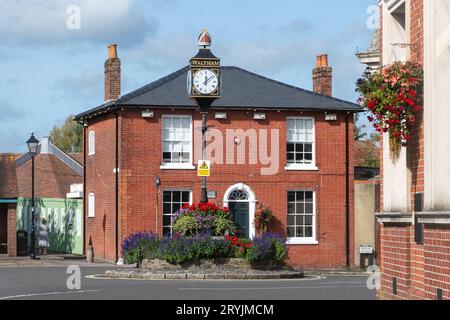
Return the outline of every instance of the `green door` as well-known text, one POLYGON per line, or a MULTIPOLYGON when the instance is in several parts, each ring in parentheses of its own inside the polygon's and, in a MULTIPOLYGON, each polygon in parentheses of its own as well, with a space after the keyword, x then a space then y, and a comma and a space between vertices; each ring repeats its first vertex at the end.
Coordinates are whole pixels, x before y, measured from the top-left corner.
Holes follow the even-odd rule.
POLYGON ((244 238, 249 238, 249 202, 229 202, 229 208, 237 228, 237 236, 244 238))

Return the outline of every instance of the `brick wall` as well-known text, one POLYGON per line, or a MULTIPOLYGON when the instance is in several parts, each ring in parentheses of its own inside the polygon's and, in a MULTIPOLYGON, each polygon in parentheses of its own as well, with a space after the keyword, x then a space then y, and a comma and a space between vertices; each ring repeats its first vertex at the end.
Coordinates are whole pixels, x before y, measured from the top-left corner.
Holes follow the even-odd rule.
MULTIPOLYGON (((73 184, 82 183, 83 177, 79 175, 55 156, 50 154, 38 154, 35 158, 35 198, 47 198, 64 199, 69 191, 70 193, 70 185, 73 184)), ((32 162, 29 161, 16 169, 17 173, 18 196, 24 198, 31 198, 31 182, 32 162)))
POLYGON ((378 291, 378 298, 385 299, 437 299, 437 289, 442 289, 443 295, 443 299, 450 299, 450 232, 449 228, 438 226, 426 225, 424 229, 424 241, 423 245, 416 244, 414 240, 414 227, 410 225, 386 225, 382 227, 381 236, 381 266, 382 270, 381 283, 381 290, 378 291), (392 289, 392 281, 393 277, 397 277, 397 295, 394 295, 392 289))
MULTIPOLYGON (((423 244, 416 244, 414 237, 414 226, 410 224, 404 225, 386 223, 381 228, 381 256, 382 286, 378 293, 378 297, 384 299, 437 299, 437 290, 441 288, 443 299, 450 299, 450 228, 446 225, 425 224, 423 234, 423 244), (398 285, 398 295, 392 294, 392 277, 397 277, 398 285)), ((411 199, 411 208, 414 208, 414 193, 424 193, 424 129, 423 112, 417 112, 417 120, 413 126, 411 138, 407 148, 407 161, 411 174, 411 183, 410 187, 411 199)), ((423 7, 423 0, 410 0, 411 7, 410 54, 410 60, 422 64, 424 60, 423 7)))
POLYGON ((8 239, 8 256, 12 256, 13 257, 17 255, 17 250, 16 229, 16 221, 17 217, 16 210, 16 204, 9 204, 8 207, 8 239))
MULTIPOLYGON (((249 186, 254 192, 258 201, 272 208, 278 220, 275 230, 284 232, 286 221, 286 201, 287 191, 293 189, 312 189, 316 191, 316 228, 319 245, 291 245, 289 251, 290 255, 289 264, 307 267, 326 268, 344 268, 346 264, 345 235, 345 121, 346 113, 338 113, 338 121, 334 122, 325 121, 324 113, 276 112, 268 112, 266 121, 253 121, 253 112, 239 111, 228 111, 228 120, 214 120, 214 113, 209 113, 208 124, 211 128, 223 132, 227 129, 279 129, 280 141, 286 141, 286 116, 315 116, 316 150, 316 161, 319 171, 285 171, 286 157, 286 144, 281 142, 279 160, 280 165, 278 174, 269 176, 260 175, 261 164, 212 164, 212 175, 207 181, 208 189, 218 192, 216 202, 222 202, 225 191, 232 185, 242 182, 249 186)), ((164 111, 155 109, 155 118, 142 118, 140 111, 120 111, 120 176, 119 183, 120 199, 119 204, 120 212, 119 243, 126 236, 135 231, 148 230, 162 234, 162 218, 161 191, 169 189, 192 189, 195 202, 200 199, 201 181, 195 170, 161 170, 162 146, 162 114, 187 114, 192 115, 195 131, 201 124, 200 114, 195 111, 164 111), (161 181, 159 192, 154 185, 154 176, 159 176, 161 181)), ((88 157, 86 195, 93 189, 96 193, 96 218, 87 220, 87 244, 92 236, 96 256, 108 260, 114 260, 114 176, 112 172, 114 165, 114 151, 115 121, 112 116, 106 115, 98 120, 89 122, 88 132, 93 128, 96 132, 96 155, 88 157), (103 231, 101 221, 103 214, 107 220, 106 232, 103 231)), ((353 262, 353 253, 354 241, 352 231, 354 227, 353 208, 353 144, 350 142, 350 234, 350 261, 353 262)), ((349 140, 353 139, 353 116, 349 115, 349 140)), ((196 144, 193 148, 201 148, 200 144, 196 144)), ((248 144, 245 155, 249 156, 248 144)), ((223 154, 226 161, 227 149, 223 154)))
MULTIPOLYGON (((102 117, 101 121, 90 120, 87 132, 87 137, 91 130, 95 130, 95 155, 89 155, 85 152, 86 162, 86 197, 85 202, 86 235, 85 244, 92 242, 95 258, 104 259, 110 261, 115 261, 115 231, 116 225, 115 210, 115 175, 113 171, 115 164, 115 136, 116 120, 114 114, 109 114, 102 117), (95 193, 95 218, 88 218, 88 206, 87 201, 91 192, 95 193)), ((88 139, 86 139, 85 150, 88 150, 88 139)))

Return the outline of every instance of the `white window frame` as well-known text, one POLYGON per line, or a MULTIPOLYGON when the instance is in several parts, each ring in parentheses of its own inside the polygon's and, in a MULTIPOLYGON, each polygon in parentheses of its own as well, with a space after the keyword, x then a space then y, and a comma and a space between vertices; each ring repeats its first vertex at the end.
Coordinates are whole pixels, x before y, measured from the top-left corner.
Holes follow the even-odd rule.
POLYGON ((88 136, 88 155, 94 155, 95 153, 95 132, 94 130, 90 130, 88 136))
MULTIPOLYGON (((313 207, 312 230, 312 237, 287 237, 286 244, 293 245, 318 245, 319 243, 317 239, 316 232, 317 215, 316 204, 316 190, 310 189, 291 189, 287 190, 286 197, 286 219, 288 218, 288 192, 313 192, 313 207)), ((287 220, 286 220, 286 229, 288 225, 287 220)))
MULTIPOLYGON (((162 204, 161 213, 162 218, 161 223, 161 233, 164 237, 164 219, 163 219, 166 214, 164 214, 164 192, 189 192, 189 205, 192 205, 193 203, 193 191, 190 189, 179 189, 173 188, 171 189, 166 189, 162 191, 162 195, 161 204, 162 204)), ((170 237, 172 237, 173 232, 173 226, 171 225, 172 228, 171 231, 170 237)), ((175 212, 172 212, 172 217, 174 213, 175 212)))
POLYGON ((285 143, 286 151, 285 156, 286 154, 286 164, 285 171, 317 171, 319 170, 316 164, 316 143, 315 118, 313 117, 302 116, 298 117, 286 117, 286 139, 285 143), (289 142, 287 138, 288 128, 288 120, 312 120, 312 135, 313 139, 312 144, 312 161, 310 164, 288 163, 287 158, 288 151, 287 150, 287 145, 290 141, 289 142))
POLYGON ((88 196, 88 218, 94 218, 95 216, 95 193, 91 192, 90 192, 88 196))
POLYGON ((193 125, 192 116, 184 114, 164 114, 162 117, 162 123, 161 128, 162 132, 161 141, 161 164, 160 169, 167 170, 195 170, 195 166, 193 164, 193 129, 192 131, 193 125), (164 149, 164 118, 173 118, 175 117, 184 117, 189 118, 190 126, 189 131, 190 129, 190 138, 191 136, 190 145, 190 155, 188 163, 164 163, 163 157, 164 149))

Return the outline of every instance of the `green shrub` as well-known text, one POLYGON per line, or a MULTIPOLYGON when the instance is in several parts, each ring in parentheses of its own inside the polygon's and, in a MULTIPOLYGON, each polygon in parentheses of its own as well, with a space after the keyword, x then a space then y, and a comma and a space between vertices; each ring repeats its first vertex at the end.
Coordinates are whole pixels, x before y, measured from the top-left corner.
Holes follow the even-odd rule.
POLYGON ((261 236, 253 239, 253 245, 247 249, 247 253, 244 258, 248 262, 254 264, 269 264, 282 265, 287 257, 287 247, 283 238, 276 234, 266 233, 261 236))
POLYGON ((233 222, 228 208, 221 207, 213 203, 207 202, 209 203, 195 203, 191 205, 185 204, 176 212, 174 214, 172 218, 172 223, 174 227, 174 231, 178 234, 184 236, 190 236, 206 234, 221 236, 225 235, 227 233, 234 234, 235 230, 234 222, 233 222))
POLYGON ((218 215, 213 221, 212 223, 214 228, 214 234, 218 236, 224 235, 228 232, 229 233, 234 234, 236 230, 236 228, 233 221, 229 219, 229 215, 218 215))
POLYGON ((197 234, 198 227, 197 222, 194 216, 186 214, 187 215, 183 215, 178 218, 173 226, 173 231, 180 234, 185 236, 189 236, 197 234))
POLYGON ((145 257, 147 249, 155 246, 158 239, 154 234, 147 232, 137 232, 124 239, 122 243, 122 253, 125 263, 131 264, 136 263, 140 264, 145 257))

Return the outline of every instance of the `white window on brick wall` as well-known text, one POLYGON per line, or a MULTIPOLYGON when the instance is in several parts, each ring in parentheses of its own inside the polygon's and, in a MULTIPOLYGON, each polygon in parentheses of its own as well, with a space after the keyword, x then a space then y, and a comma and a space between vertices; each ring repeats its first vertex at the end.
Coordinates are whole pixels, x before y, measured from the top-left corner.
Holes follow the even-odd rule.
POLYGON ((189 190, 167 190, 163 192, 163 235, 166 236, 171 237, 173 233, 172 226, 172 218, 175 212, 176 212, 185 204, 192 204, 192 192, 189 190))
POLYGON ((177 169, 183 169, 187 168, 190 169, 194 168, 192 164, 192 118, 188 115, 163 115, 163 121, 162 162, 163 163, 162 168, 177 169))
POLYGON ((316 170, 317 168, 315 162, 315 129, 314 118, 310 117, 288 117, 286 124, 287 129, 286 140, 287 153, 286 155, 287 159, 286 170, 316 170))
POLYGON ((88 155, 92 155, 95 154, 95 133, 94 131, 90 131, 88 137, 88 155))
POLYGON ((288 243, 293 244, 317 244, 316 237, 316 230, 315 221, 316 217, 315 210, 315 192, 306 190, 298 190, 294 191, 288 191, 287 196, 287 231, 288 243))
POLYGON ((95 217, 95 194, 91 192, 88 197, 88 217, 91 218, 95 217))

